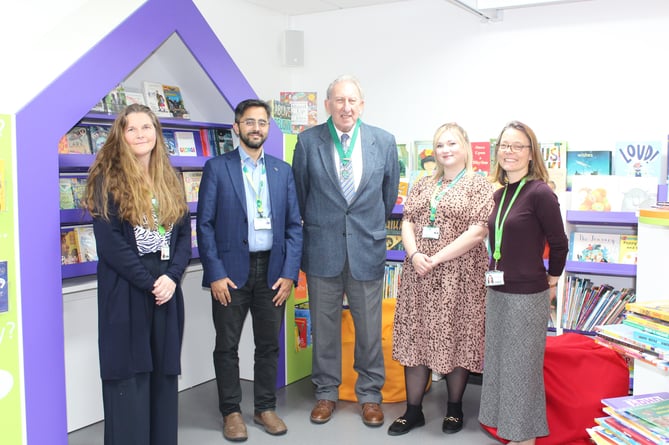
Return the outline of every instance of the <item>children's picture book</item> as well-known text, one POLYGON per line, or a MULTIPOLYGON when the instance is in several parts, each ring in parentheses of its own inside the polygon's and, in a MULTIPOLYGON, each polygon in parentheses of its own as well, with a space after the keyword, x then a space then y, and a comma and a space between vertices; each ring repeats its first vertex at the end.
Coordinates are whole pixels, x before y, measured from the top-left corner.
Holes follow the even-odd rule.
POLYGON ((396 202, 397 205, 404 205, 406 201, 408 194, 409 184, 409 180, 405 178, 401 178, 399 181, 398 186, 398 196, 396 202))
POLYGON ((184 187, 187 202, 198 202, 198 197, 199 189, 202 176, 202 171, 183 171, 182 174, 183 175, 184 187))
POLYGON ((408 150, 406 144, 397 144, 398 159, 400 168, 400 178, 407 178, 407 175, 411 168, 410 163, 410 158, 408 150))
POLYGON ((175 136, 175 132, 172 130, 162 129, 166 149, 169 156, 175 156, 180 155, 177 148, 175 136))
POLYGON ((590 175, 611 175, 612 156, 611 151, 575 150, 566 152, 567 185, 566 190, 571 192, 572 180, 573 176, 590 175))
POLYGON ((98 259, 95 237, 92 225, 84 225, 80 226, 76 226, 75 229, 79 250, 79 262, 84 262, 97 261, 98 259))
POLYGON ((650 404, 626 408, 625 411, 629 414, 646 422, 656 428, 658 432, 665 436, 669 436, 669 400, 662 400, 650 404))
POLYGON ((170 110, 169 110, 162 83, 147 81, 143 81, 143 92, 146 104, 158 117, 172 117, 170 110))
POLYGON ((216 145, 218 149, 217 156, 234 150, 234 143, 231 128, 217 128, 215 131, 216 141, 216 145))
POLYGON ((318 123, 317 108, 317 92, 280 92, 280 102, 290 105, 291 133, 296 134, 314 126, 318 123))
POLYGON ((404 247, 402 243, 401 229, 402 219, 400 218, 394 218, 392 217, 387 220, 386 225, 386 250, 404 250, 404 247))
POLYGON ((289 103, 281 102, 281 100, 273 99, 268 101, 269 105, 270 103, 272 117, 279 128, 283 133, 288 134, 292 134, 291 117, 291 107, 289 103))
POLYGON ((108 113, 116 114, 122 111, 126 106, 126 100, 124 87, 122 85, 118 85, 107 94, 103 99, 106 109, 108 113))
POLYGON ((659 174, 658 176, 632 177, 633 176, 618 177, 618 182, 620 201, 619 211, 628 212, 636 212, 643 208, 649 208, 653 206, 657 203, 657 195, 659 174))
POLYGON ((636 235, 621 234, 620 239, 620 250, 618 263, 623 264, 637 264, 637 252, 638 236, 636 235))
POLYGON ((88 128, 84 126, 75 126, 64 135, 61 138, 58 144, 58 154, 92 154, 91 145, 88 130, 88 128))
POLYGON ((174 131, 175 143, 176 143, 177 153, 180 156, 197 156, 195 138, 194 133, 190 131, 174 131))
POLYGON ((294 312, 295 321, 298 326, 299 331, 300 345, 303 348, 305 348, 312 345, 311 320, 310 313, 309 304, 310 303, 306 302, 295 305, 294 312), (303 324, 303 326, 299 325, 303 324))
POLYGON ((79 263, 79 248, 76 233, 73 227, 61 227, 61 264, 65 265, 68 264, 74 264, 79 263))
POLYGON ((576 175, 572 179, 572 192, 570 210, 613 212, 635 212, 642 208, 647 208, 656 204, 657 200, 658 177, 609 176, 587 175, 580 176, 576 175))
POLYGON ((144 97, 143 93, 135 91, 130 91, 126 90, 125 92, 126 104, 129 105, 133 104, 146 105, 145 97, 144 97))
POLYGON ((90 137, 91 145, 91 150, 93 154, 97 154, 101 150, 109 135, 111 128, 110 126, 100 125, 90 125, 88 128, 90 137))
POLYGON ((630 303, 626 306, 626 310, 661 320, 669 323, 669 300, 653 300, 649 301, 630 303))
POLYGON ((660 141, 640 141, 629 140, 616 142, 613 159, 613 171, 615 175, 621 176, 648 177, 659 178, 661 173, 663 154, 666 155, 666 146, 660 141))
POLYGON ((68 177, 72 184, 72 191, 74 208, 78 208, 80 209, 85 207, 86 193, 86 187, 88 176, 86 175, 73 175, 68 177))
POLYGON ((430 140, 418 140, 413 142, 413 153, 414 157, 413 170, 423 171, 431 174, 436 166, 436 162, 433 151, 433 142, 430 140))
POLYGON ((490 174, 491 168, 491 160, 490 141, 485 141, 483 142, 471 142, 472 156, 472 168, 474 172, 487 176, 490 174))
POLYGON ((559 142, 540 143, 540 149, 542 153, 543 159, 549 174, 549 183, 556 192, 562 192, 566 190, 567 181, 566 162, 567 142, 563 141, 557 141, 559 142))
POLYGON ((298 279, 297 284, 294 289, 294 301, 297 303, 306 302, 308 298, 308 294, 306 274, 304 271, 300 270, 298 273, 298 279))
POLYGON ((197 219, 193 217, 190 221, 191 225, 191 244, 192 248, 194 248, 198 247, 197 236, 197 219))
POLYGON ((569 252, 571 261, 592 262, 615 263, 619 262, 620 242, 621 234, 605 233, 595 233, 575 231, 570 233, 570 243, 569 252))
POLYGON ((190 118, 185 106, 181 91, 179 87, 174 85, 163 85, 163 90, 169 111, 173 117, 177 118, 188 119, 190 118))
POLYGON ((73 196, 72 191, 72 182, 69 177, 60 177, 59 180, 60 204, 59 209, 73 209, 75 208, 73 196))

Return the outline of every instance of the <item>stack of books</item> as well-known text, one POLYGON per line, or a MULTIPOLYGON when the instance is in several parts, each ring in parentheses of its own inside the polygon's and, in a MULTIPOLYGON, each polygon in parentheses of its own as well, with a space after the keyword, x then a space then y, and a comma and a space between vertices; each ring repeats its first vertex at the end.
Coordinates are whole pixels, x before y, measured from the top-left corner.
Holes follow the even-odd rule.
POLYGON ((595 341, 628 357, 640 360, 665 372, 669 372, 669 300, 651 301, 640 303, 636 302, 627 304, 622 324, 616 325, 603 325, 595 327, 596 335, 595 341))
POLYGON ((594 419, 598 426, 586 429, 592 440, 597 444, 669 445, 669 393, 665 392, 602 399, 603 410, 608 416, 594 419))

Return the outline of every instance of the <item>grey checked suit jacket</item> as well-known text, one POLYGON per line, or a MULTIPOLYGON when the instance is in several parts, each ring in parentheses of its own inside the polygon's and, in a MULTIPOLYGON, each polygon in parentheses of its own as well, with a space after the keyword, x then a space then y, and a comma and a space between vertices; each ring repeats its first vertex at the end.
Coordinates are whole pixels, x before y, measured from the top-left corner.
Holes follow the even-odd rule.
POLYGON ((360 130, 363 164, 362 176, 354 197, 349 205, 341 190, 336 168, 333 142, 327 124, 321 124, 299 134, 293 158, 293 168, 299 204, 304 224, 303 229, 304 239, 302 269, 308 274, 321 277, 334 277, 342 272, 347 255, 353 278, 363 281, 383 278, 386 255, 386 233, 385 224, 395 204, 398 192, 399 170, 396 142, 394 136, 384 130, 361 123, 360 130))

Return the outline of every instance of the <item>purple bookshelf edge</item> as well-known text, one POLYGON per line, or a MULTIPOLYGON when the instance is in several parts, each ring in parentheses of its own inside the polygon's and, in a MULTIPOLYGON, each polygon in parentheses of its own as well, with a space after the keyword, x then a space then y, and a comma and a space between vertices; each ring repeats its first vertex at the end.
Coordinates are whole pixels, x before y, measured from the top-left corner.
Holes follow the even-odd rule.
MULTIPOLYGON (((59 167, 61 171, 76 170, 87 170, 93 162, 95 157, 94 155, 80 154, 59 154, 59 167)), ((177 168, 202 168, 207 160, 211 158, 208 156, 171 156, 170 158, 173 166, 177 168)))
POLYGON ((92 223, 92 218, 87 210, 81 209, 61 209, 60 212, 61 220, 61 224, 88 224, 92 223))
POLYGON ((637 213, 633 212, 601 212, 589 211, 567 210, 566 218, 569 223, 576 224, 580 223, 585 224, 616 225, 636 225, 638 221, 637 213))
POLYGON ((388 250, 387 253, 387 260, 392 261, 404 261, 404 260, 406 253, 404 250, 388 250))
POLYGON ((566 262, 565 271, 572 273, 582 273, 600 275, 625 276, 632 277, 636 277, 636 265, 632 264, 600 263, 592 262, 568 261, 566 262))

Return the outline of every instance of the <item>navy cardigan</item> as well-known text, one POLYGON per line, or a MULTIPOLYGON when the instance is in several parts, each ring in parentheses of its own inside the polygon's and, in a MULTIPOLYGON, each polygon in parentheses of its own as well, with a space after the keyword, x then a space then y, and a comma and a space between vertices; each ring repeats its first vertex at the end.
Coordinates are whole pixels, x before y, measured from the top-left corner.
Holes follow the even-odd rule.
MULTIPOLYGON (((130 378, 137 373, 153 371, 151 345, 151 323, 155 304, 152 289, 157 276, 153 276, 142 264, 136 245, 133 227, 127 222, 120 220, 115 209, 111 209, 109 222, 95 217, 93 223, 99 260, 97 268, 98 288, 98 337, 101 379, 105 380, 130 378)), ((172 228, 169 265, 166 273, 177 285, 174 296, 166 303, 167 319, 165 353, 162 366, 165 375, 180 375, 180 356, 184 322, 184 305, 181 279, 191 256, 191 230, 189 217, 187 215, 172 228)))

